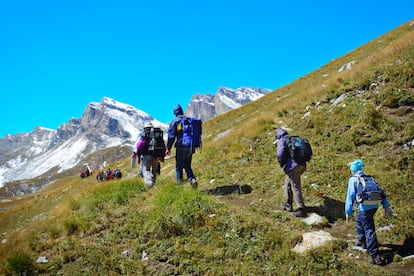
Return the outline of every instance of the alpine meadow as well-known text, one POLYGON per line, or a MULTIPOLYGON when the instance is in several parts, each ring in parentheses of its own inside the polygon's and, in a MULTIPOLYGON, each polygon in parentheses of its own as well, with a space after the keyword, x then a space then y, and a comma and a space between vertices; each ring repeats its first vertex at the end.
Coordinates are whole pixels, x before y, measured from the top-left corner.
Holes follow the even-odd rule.
POLYGON ((414 21, 411 21, 331 62, 311 73, 248 104, 203 122, 203 149, 194 154, 192 165, 199 183, 197 190, 186 183, 180 187, 175 182, 175 159, 171 158, 162 163, 161 173, 152 189, 146 189, 137 168, 132 169, 129 157, 110 165, 122 169, 124 177, 119 180, 98 182, 95 177, 79 178, 78 174, 62 178, 34 193, 18 197, 0 197, 0 231, 2 242, 0 246, 0 274, 7 275, 280 275, 414 275, 414 223, 414 21), (382 206, 374 216, 380 249, 389 262, 383 266, 368 265, 366 252, 355 249, 353 243, 356 238, 355 216, 349 223, 345 223, 344 206, 350 172, 348 163, 358 158, 364 160, 366 173, 374 176, 386 193, 396 216, 390 219, 384 218, 382 206), (304 219, 294 217, 280 207, 284 200, 284 174, 277 161, 274 140, 275 130, 280 127, 288 129, 290 134, 306 137, 312 145, 313 155, 302 178, 302 188, 309 215, 316 214, 323 218, 318 223, 308 224, 304 219), (323 244, 300 252, 293 250, 304 241, 304 233, 327 232, 334 238, 323 244), (214 192, 225 187, 243 187, 235 192, 214 192))

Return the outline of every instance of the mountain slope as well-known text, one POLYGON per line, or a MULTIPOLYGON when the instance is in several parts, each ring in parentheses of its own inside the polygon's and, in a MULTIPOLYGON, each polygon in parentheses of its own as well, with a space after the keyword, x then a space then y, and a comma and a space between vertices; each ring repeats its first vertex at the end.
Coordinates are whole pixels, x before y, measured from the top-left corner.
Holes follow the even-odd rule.
MULTIPOLYGON (((97 183, 92 179, 67 178, 32 197, 10 198, 11 202, 2 202, 0 207, 12 209, 1 213, 2 221, 0 228, 4 241, 0 250, 1 272, 8 273, 23 271, 43 273, 49 275, 63 274, 190 275, 311 275, 330 274, 347 275, 355 272, 365 275, 412 275, 414 247, 414 216, 412 209, 414 170, 414 150, 412 146, 414 137, 414 24, 409 23, 363 46, 284 87, 246 105, 205 122, 203 132, 203 152, 194 154, 193 167, 199 181, 199 191, 192 190, 187 184, 178 188, 174 180, 174 159, 168 159, 162 166, 162 174, 154 188, 147 191, 140 179, 135 177, 115 182, 97 183), (349 171, 348 163, 356 158, 363 158, 366 164, 366 172, 375 176, 387 193, 397 217, 389 221, 383 218, 381 209, 376 216, 377 234, 382 245, 381 249, 391 263, 383 267, 368 265, 366 253, 355 250, 352 245, 355 234, 355 223, 344 223, 343 208, 349 171), (314 156, 303 176, 303 188, 306 204, 312 212, 323 217, 323 221, 316 225, 309 225, 279 208, 283 198, 283 173, 276 162, 273 136, 277 127, 285 127, 292 133, 310 138, 314 151, 314 156), (303 239, 302 233, 324 230, 336 238, 323 246, 308 251, 302 255, 291 250, 303 239), (233 185, 249 185, 253 191, 248 194, 230 194, 215 196, 206 193, 213 188, 233 185), (33 264, 39 256, 46 256, 49 263, 33 264)), ((123 171, 137 175, 129 166, 130 161, 126 158, 118 161, 123 171)))
MULTIPOLYGON (((138 136, 139 131, 143 128, 145 122, 150 121, 166 130, 166 125, 158 121, 146 113, 126 104, 104 97, 100 103, 89 103, 80 119, 72 119, 67 123, 62 125, 55 131, 37 127, 34 132, 20 135, 9 135, 0 140, 1 153, 0 160, 7 160, 6 164, 0 167, 0 187, 8 182, 29 179, 41 176, 50 180, 59 178, 60 174, 84 163, 86 158, 92 153, 100 157, 99 151, 114 147, 126 146, 131 148, 138 136)), ((47 184, 46 179, 33 186, 35 181, 30 181, 32 189, 11 187, 8 189, 18 193, 26 193, 47 184)), ((104 160, 98 158, 91 164, 96 171, 104 161, 111 162, 115 160, 104 160)), ((20 187, 26 187, 24 180, 20 187)))

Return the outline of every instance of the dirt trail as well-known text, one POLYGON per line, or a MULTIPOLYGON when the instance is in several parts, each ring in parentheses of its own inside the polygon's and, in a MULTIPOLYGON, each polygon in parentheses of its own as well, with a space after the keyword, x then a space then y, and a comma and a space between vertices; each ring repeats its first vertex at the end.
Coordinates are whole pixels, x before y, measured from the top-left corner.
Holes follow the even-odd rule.
MULTIPOLYGON (((391 273, 403 275, 414 275, 414 241, 410 240, 402 245, 381 245, 380 250, 387 260, 387 264, 383 267, 391 273), (409 256, 408 254, 412 254, 413 258, 398 262, 394 262, 394 256, 397 254, 402 254, 403 258, 409 256)), ((354 230, 354 225, 351 226, 343 223, 343 219, 329 223, 329 227, 324 227, 323 230, 330 233, 335 238, 346 240, 349 246, 344 253, 351 258, 357 258, 363 262, 368 262, 368 254, 361 248, 354 247, 353 243, 353 239, 355 235, 354 230)), ((264 210, 264 214, 271 212, 286 212, 280 207, 280 203, 270 204, 256 199, 243 194, 232 193, 227 195, 217 195, 218 200, 232 206, 234 206, 246 209, 246 213, 250 211, 246 207, 253 206, 264 210)), ((318 211, 318 207, 311 207, 309 211, 318 211)), ((318 214, 323 216, 323 212, 317 212, 318 214)), ((327 219, 331 220, 328 215, 327 219)))

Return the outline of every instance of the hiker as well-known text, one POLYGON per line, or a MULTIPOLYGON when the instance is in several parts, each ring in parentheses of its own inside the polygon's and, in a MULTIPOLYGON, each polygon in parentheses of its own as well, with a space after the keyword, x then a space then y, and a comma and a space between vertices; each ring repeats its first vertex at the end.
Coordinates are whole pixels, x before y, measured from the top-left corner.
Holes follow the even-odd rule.
POLYGON ((168 134, 167 149, 166 154, 170 155, 172 147, 175 141, 176 153, 176 178, 179 185, 183 185, 183 169, 186 172, 188 180, 193 188, 197 188, 198 183, 192 169, 191 165, 192 159, 192 155, 195 149, 193 147, 191 142, 186 142, 187 139, 183 139, 184 135, 182 119, 183 120, 187 119, 184 115, 182 107, 178 104, 174 109, 173 112, 176 117, 169 125, 168 134))
MULTIPOLYGON (((364 164, 360 158, 350 163, 350 168, 352 175, 349 179, 345 205, 346 222, 348 222, 353 213, 353 206, 355 202, 357 211, 356 220, 356 226, 357 238, 356 245, 366 249, 370 257, 368 261, 372 264, 380 265, 384 264, 384 259, 379 253, 379 245, 376 234, 375 229, 374 216, 379 207, 379 203, 371 204, 367 201, 357 202, 362 200, 361 199, 357 200, 361 196, 358 192, 358 181, 360 181, 363 176, 364 185, 369 185, 368 181, 372 181, 376 184, 372 177, 368 176, 363 172, 364 164)), ((386 198, 384 193, 379 201, 382 205, 384 209, 385 217, 390 218, 394 215, 390 207, 390 203, 386 198)))
POLYGON ((164 160, 165 149, 165 145, 162 140, 162 156, 156 155, 154 153, 150 148, 151 139, 150 135, 155 130, 151 122, 147 122, 144 126, 143 134, 138 141, 136 147, 136 154, 138 159, 138 163, 140 163, 140 173, 144 179, 144 183, 147 188, 151 188, 155 184, 156 176, 160 174, 160 162, 164 160))
POLYGON ((142 178, 143 176, 143 154, 142 156, 141 152, 139 156, 137 150, 138 144, 140 141, 145 135, 145 131, 143 130, 139 132, 138 138, 135 145, 134 149, 135 149, 131 157, 131 167, 134 168, 136 167, 136 163, 140 164, 139 165, 139 174, 142 178))
POLYGON ((297 163, 290 155, 287 144, 287 140, 289 136, 288 132, 284 128, 279 128, 276 132, 274 144, 277 144, 277 155, 278 161, 283 170, 286 175, 284 185, 284 190, 286 202, 282 206, 283 209, 289 212, 292 212, 292 215, 296 217, 306 217, 307 215, 306 207, 304 203, 301 186, 301 176, 306 169, 306 162, 302 163, 297 163), (295 201, 297 206, 297 210, 293 212, 293 198, 295 201))

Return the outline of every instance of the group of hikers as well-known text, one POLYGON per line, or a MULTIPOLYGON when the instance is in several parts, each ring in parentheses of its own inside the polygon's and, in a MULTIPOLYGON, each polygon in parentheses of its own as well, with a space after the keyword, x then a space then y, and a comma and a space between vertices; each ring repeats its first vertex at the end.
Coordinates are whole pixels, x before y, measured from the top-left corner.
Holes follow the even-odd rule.
MULTIPOLYGON (((191 166, 192 156, 196 149, 201 146, 201 120, 192 118, 186 117, 181 106, 177 105, 173 111, 175 117, 169 126, 167 144, 164 143, 162 131, 149 123, 145 124, 135 147, 132 162, 134 168, 137 160, 140 165, 140 173, 147 188, 151 188, 160 172, 160 162, 163 162, 166 155, 170 155, 173 145, 176 149, 175 161, 176 180, 179 185, 183 184, 183 172, 185 170, 189 184, 196 189, 198 184, 191 166)), ((385 261, 379 252, 379 245, 376 234, 374 219, 375 214, 381 204, 385 211, 385 216, 389 218, 394 215, 385 194, 372 176, 367 175, 362 171, 365 165, 362 160, 358 159, 350 163, 351 176, 349 180, 345 204, 345 213, 346 223, 350 220, 355 205, 358 212, 356 216, 356 228, 357 238, 356 245, 365 248, 369 255, 369 264, 383 265, 385 261)), ((278 162, 285 174, 284 189, 285 202, 280 206, 295 217, 307 217, 307 210, 302 193, 301 176, 306 171, 306 162, 310 160, 312 152, 308 139, 289 135, 287 130, 280 128, 276 132, 273 144, 277 145, 276 153, 278 162), (293 209, 293 200, 296 204, 297 210, 293 209)))
POLYGON ((118 179, 122 178, 122 172, 117 167, 115 170, 111 170, 109 167, 108 169, 100 171, 98 173, 96 177, 97 180, 100 181, 116 179, 118 179))
MULTIPOLYGON (((365 165, 361 159, 356 159, 349 164, 351 176, 348 181, 347 193, 345 200, 345 217, 347 224, 353 214, 353 208, 355 204, 357 210, 356 221, 356 228, 357 238, 355 245, 367 250, 369 256, 368 263, 378 265, 384 265, 386 261, 379 251, 379 244, 377 238, 375 227, 374 216, 381 204, 384 209, 384 214, 386 218, 390 218, 394 216, 385 193, 380 187, 373 177, 364 173, 363 169, 365 165)), ((306 169, 306 162, 301 162, 291 157, 295 155, 292 150, 294 144, 290 142, 292 138, 285 129, 279 128, 276 132, 274 144, 277 144, 277 158, 286 175, 285 180, 285 198, 286 202, 282 204, 282 208, 287 211, 292 213, 295 217, 307 217, 306 208, 303 197, 301 185, 301 176, 306 169), (293 199, 298 207, 295 212, 292 207, 293 199)))
POLYGON ((189 182, 193 188, 197 188, 198 183, 191 166, 193 153, 195 153, 196 149, 201 147, 201 142, 202 124, 201 119, 193 118, 185 116, 181 106, 177 105, 174 110, 175 119, 169 124, 167 143, 164 143, 163 132, 159 127, 154 127, 150 122, 145 124, 136 144, 132 158, 132 166, 134 167, 137 161, 140 165, 140 174, 143 178, 147 188, 151 188, 154 185, 156 178, 160 173, 160 162, 163 162, 165 157, 171 154, 172 147, 175 146, 176 150, 175 161, 176 159, 176 177, 178 185, 182 185, 184 178, 183 174, 185 170, 189 182))
MULTIPOLYGON (((107 168, 109 169, 99 171, 96 176, 96 180, 101 181, 107 180, 118 179, 122 178, 122 173, 120 169, 116 168, 115 170, 111 170, 111 168, 107 168)), ((85 169, 80 172, 80 177, 83 178, 93 175, 93 172, 91 168, 87 162, 85 165, 84 163, 85 169)))

